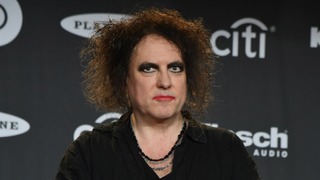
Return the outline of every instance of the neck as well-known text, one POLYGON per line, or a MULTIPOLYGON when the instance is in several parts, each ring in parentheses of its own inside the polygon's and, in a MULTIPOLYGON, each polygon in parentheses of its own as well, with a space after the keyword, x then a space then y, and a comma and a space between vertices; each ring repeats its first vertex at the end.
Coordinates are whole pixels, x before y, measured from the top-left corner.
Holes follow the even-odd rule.
POLYGON ((183 118, 181 114, 180 113, 170 118, 162 119, 151 118, 151 117, 146 118, 146 116, 142 116, 138 113, 134 112, 131 116, 131 120, 134 128, 136 132, 139 137, 146 137, 146 138, 150 137, 150 138, 171 136, 173 137, 181 131, 183 124, 183 118))

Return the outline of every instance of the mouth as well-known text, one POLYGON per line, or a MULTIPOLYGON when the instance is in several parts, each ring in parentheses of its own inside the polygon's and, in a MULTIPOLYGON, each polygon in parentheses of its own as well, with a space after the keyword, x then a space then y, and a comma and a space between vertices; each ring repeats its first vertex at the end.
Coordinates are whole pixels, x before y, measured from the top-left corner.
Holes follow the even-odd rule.
POLYGON ((152 98, 155 100, 162 101, 170 101, 176 99, 175 97, 168 95, 158 95, 152 98))

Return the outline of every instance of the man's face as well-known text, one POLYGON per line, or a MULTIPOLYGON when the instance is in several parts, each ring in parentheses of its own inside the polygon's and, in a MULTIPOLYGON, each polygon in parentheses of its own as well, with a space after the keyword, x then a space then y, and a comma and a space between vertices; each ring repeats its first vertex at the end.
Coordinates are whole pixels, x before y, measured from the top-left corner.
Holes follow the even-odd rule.
POLYGON ((148 35, 141 40, 136 47, 131 59, 129 67, 129 75, 126 80, 127 86, 127 90, 134 113, 137 113, 146 117, 150 117, 156 119, 167 119, 179 115, 182 108, 185 102, 187 94, 187 88, 185 68, 180 51, 174 44, 160 36, 154 35, 148 35))

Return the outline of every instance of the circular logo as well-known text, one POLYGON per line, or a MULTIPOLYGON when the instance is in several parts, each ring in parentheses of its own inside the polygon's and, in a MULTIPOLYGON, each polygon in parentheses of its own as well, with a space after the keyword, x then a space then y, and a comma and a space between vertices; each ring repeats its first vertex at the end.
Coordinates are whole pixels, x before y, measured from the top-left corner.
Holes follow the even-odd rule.
POLYGON ((0 29, 2 29, 5 25, 7 22, 7 13, 3 6, 0 4, 0 14, 1 12, 0 17, 2 17, 0 20, 0 29))
POLYGON ((19 4, 16 0, 1 0, 0 3, 0 46, 3 46, 9 43, 15 39, 19 33, 21 29, 22 25, 22 11, 19 4))
POLYGON ((1 112, 0 113, 0 138, 14 136, 22 134, 30 130, 30 124, 25 120, 21 118, 14 115, 9 114, 1 112))

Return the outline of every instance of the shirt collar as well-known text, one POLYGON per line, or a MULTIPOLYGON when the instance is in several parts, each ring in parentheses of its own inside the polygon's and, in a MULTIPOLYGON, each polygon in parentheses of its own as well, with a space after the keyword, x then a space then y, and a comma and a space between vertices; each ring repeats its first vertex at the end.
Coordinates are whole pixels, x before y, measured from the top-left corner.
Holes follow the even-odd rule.
MULTIPOLYGON (((188 120, 188 127, 186 131, 186 135, 196 142, 207 144, 207 138, 202 127, 205 126, 195 119, 193 117, 190 111, 186 110, 182 110, 181 112, 182 116, 188 120)), ((123 134, 118 131, 125 130, 127 125, 125 124, 129 123, 130 115, 133 113, 130 111, 121 116, 121 118, 116 122, 109 124, 101 125, 94 128, 94 130, 112 132, 113 136, 117 137, 123 134)))
POLYGON ((186 135, 192 139, 193 140, 197 142, 207 144, 207 139, 205 134, 203 128, 204 125, 200 123, 200 122, 193 118, 193 117, 190 111, 186 110, 182 110, 181 112, 183 117, 187 119, 188 121, 188 127, 186 133, 186 135))

